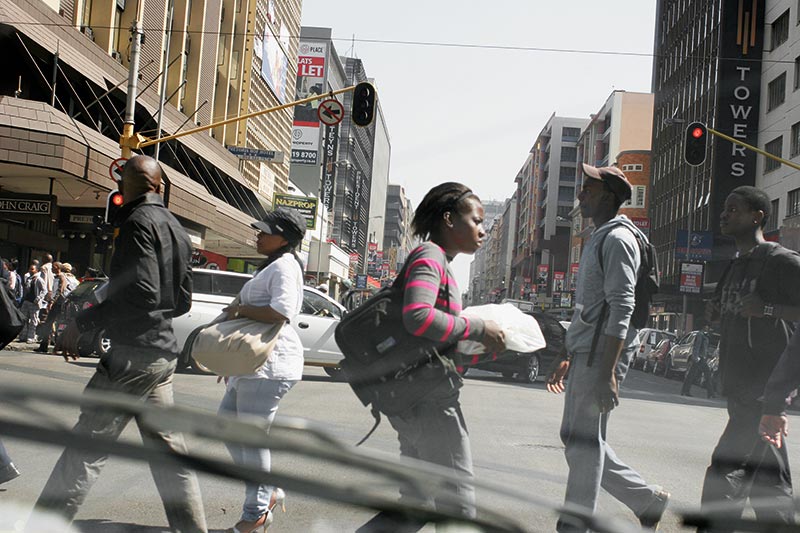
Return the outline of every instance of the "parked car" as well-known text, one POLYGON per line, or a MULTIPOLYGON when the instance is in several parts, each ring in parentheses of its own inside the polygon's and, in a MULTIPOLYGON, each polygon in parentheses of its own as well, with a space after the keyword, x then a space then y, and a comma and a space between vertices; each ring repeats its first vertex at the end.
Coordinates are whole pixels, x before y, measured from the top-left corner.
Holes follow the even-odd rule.
MULTIPOLYGON (((98 304, 95 292, 108 282, 108 278, 85 278, 65 299, 63 311, 55 321, 56 339, 63 333, 70 321, 81 311, 98 304)), ((111 347, 111 343, 105 335, 105 330, 101 328, 82 333, 77 344, 79 356, 85 357, 95 354, 101 357, 108 353, 111 347)))
POLYGON ((475 356, 462 356, 463 373, 473 368, 501 373, 506 379, 515 379, 527 383, 532 383, 549 368, 553 361, 560 353, 564 344, 566 331, 556 318, 548 314, 529 310, 526 314, 533 316, 538 323, 547 343, 546 347, 532 353, 521 353, 510 351, 500 353, 482 354, 476 358, 475 356))
MULTIPOLYGON (((192 306, 189 312, 173 320, 173 327, 181 352, 178 365, 183 368, 190 366, 201 372, 208 372, 192 360, 190 353, 191 342, 198 331, 218 316, 240 291, 242 287, 252 276, 247 274, 206 269, 193 269, 193 293, 192 306)), ((305 364, 315 366, 322 366, 331 377, 338 376, 342 354, 334 340, 334 330, 345 311, 343 306, 316 289, 304 286, 304 297, 300 314, 291 324, 297 331, 305 350, 305 364)), ((67 298, 67 310, 57 322, 57 333, 63 331, 70 319, 81 310, 98 303, 94 292, 108 280, 104 279, 86 279, 67 298)), ((79 352, 82 357, 94 353, 103 357, 111 348, 111 341, 105 337, 103 328, 83 333, 79 341, 79 352)))
POLYGON ((657 346, 660 342, 666 338, 675 339, 676 335, 670 332, 649 328, 644 328, 639 331, 637 338, 638 347, 631 362, 631 368, 639 369, 643 369, 650 354, 657 346))
MULTIPOLYGON (((664 369, 664 375, 669 378, 685 374, 689 366, 689 360, 692 354, 693 346, 699 331, 693 331, 683 336, 671 349, 666 359, 664 369)), ((708 352, 712 355, 717 348, 719 343, 719 335, 712 332, 709 336, 708 352)))
MULTIPOLYGON (((190 366, 198 372, 209 372, 191 358, 190 349, 197 332, 219 315, 240 291, 242 287, 252 276, 248 274, 213 270, 195 269, 193 273, 194 281, 193 302, 189 312, 173 320, 173 326, 181 351, 179 366, 184 367, 190 366)), ((297 332, 304 347, 305 365, 320 366, 333 378, 339 375, 339 363, 343 357, 335 342, 334 330, 346 310, 343 306, 323 293, 310 287, 303 287, 304 296, 300 314, 290 324, 297 332)))

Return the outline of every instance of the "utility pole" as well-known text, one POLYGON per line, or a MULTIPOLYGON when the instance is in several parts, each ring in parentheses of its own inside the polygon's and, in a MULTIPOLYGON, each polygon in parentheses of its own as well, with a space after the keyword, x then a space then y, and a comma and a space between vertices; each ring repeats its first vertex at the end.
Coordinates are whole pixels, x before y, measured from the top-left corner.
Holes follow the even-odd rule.
POLYGON ((126 105, 124 119, 123 129, 120 141, 121 152, 121 156, 125 158, 132 158, 132 150, 131 141, 134 137, 136 99, 138 90, 138 75, 140 59, 140 53, 143 30, 142 23, 144 4, 144 0, 138 2, 137 18, 133 21, 131 29, 131 41, 126 105))

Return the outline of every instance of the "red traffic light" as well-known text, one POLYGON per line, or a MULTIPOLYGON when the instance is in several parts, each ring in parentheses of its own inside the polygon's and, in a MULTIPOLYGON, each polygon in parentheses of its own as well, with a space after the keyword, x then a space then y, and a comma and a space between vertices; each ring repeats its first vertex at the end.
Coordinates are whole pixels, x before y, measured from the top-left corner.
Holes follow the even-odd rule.
POLYGON ((115 206, 121 206, 123 203, 123 197, 122 193, 118 192, 112 194, 110 199, 111 203, 115 206))
POLYGON ((695 127, 692 131, 691 133, 693 137, 697 139, 701 138, 704 134, 705 133, 703 129, 699 127, 695 127))

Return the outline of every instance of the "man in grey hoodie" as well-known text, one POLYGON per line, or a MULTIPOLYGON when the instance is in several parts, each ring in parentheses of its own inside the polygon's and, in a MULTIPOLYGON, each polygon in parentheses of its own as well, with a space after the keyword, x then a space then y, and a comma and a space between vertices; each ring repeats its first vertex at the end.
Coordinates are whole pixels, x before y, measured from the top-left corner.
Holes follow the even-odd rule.
MULTIPOLYGON (((623 380, 635 348, 636 329, 629 324, 635 305, 635 285, 642 258, 636 236, 646 239, 626 216, 618 214, 619 207, 631 197, 632 187, 621 170, 615 167, 598 168, 583 164, 584 184, 578 197, 582 216, 593 220, 595 229, 582 250, 575 296, 575 311, 566 337, 565 350, 553 365, 547 380, 547 390, 556 393, 567 391, 560 434, 569 468, 564 507, 593 513, 601 486, 635 513, 643 527, 656 528, 667 505, 669 493, 656 486, 647 484, 638 473, 619 459, 606 441, 606 429, 610 412, 618 403, 618 384, 623 380), (565 387, 564 378, 570 374, 565 387)), ((586 532, 586 524, 563 513, 557 525, 558 532, 586 532)))

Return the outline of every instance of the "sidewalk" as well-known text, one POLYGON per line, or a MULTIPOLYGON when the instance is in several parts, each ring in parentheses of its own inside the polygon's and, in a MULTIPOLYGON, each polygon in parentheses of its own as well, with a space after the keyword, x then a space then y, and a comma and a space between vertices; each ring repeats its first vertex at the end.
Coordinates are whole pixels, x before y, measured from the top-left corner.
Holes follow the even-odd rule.
MULTIPOLYGON (((40 345, 37 343, 30 343, 13 341, 4 347, 5 350, 9 350, 23 352, 32 352, 40 345)), ((53 348, 51 345, 50 349, 51 353, 53 348)))

